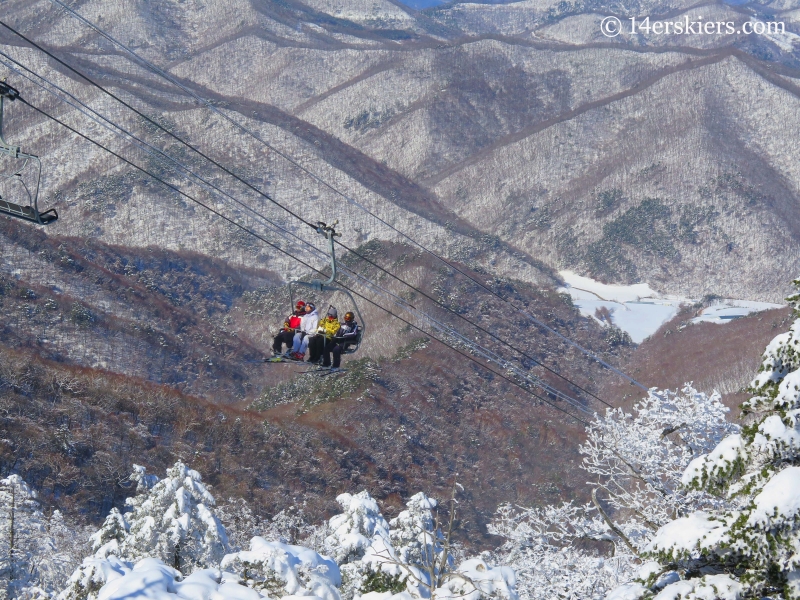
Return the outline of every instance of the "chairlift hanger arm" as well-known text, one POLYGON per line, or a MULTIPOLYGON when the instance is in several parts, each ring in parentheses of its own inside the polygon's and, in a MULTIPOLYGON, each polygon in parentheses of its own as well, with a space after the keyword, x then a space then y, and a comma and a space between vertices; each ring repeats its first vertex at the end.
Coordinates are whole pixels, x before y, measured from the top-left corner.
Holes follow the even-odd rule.
POLYGON ((334 283, 337 274, 335 254, 335 237, 339 237, 342 235, 334 230, 338 223, 338 219, 330 226, 319 220, 316 225, 311 225, 312 228, 328 240, 328 248, 330 256, 331 274, 328 279, 324 282, 318 279, 313 280, 312 283, 296 281, 289 284, 294 283, 320 291, 334 283))
POLYGON ((358 316, 361 330, 360 336, 354 347, 347 353, 352 353, 358 350, 366 328, 365 322, 362 316, 353 296, 349 290, 345 288, 333 285, 337 275, 334 238, 341 236, 341 233, 336 232, 335 228, 338 223, 338 219, 329 226, 324 222, 318 221, 316 226, 312 226, 316 231, 327 239, 329 243, 329 249, 331 268, 331 276, 324 282, 319 279, 315 279, 310 282, 298 281, 289 281, 288 288, 289 286, 290 304, 294 302, 292 290, 292 285, 297 285, 309 288, 320 292, 325 291, 345 293, 349 298, 352 304, 354 310, 358 316))

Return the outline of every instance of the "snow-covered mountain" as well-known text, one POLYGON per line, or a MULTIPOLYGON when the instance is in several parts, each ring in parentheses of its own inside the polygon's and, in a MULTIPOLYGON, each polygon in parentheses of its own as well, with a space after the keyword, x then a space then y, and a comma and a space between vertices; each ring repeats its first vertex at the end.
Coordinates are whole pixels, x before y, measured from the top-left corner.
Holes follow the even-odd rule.
MULTIPOLYGON (((396 233, 279 155, 283 153, 401 230, 455 258, 466 256, 493 272, 540 284, 532 259, 614 283, 647 282, 661 292, 699 298, 709 294, 780 303, 798 266, 798 172, 794 159, 798 73, 795 55, 764 36, 603 37, 598 26, 602 12, 697 19, 704 15, 679 3, 640 3, 622 6, 544 3, 458 4, 419 13, 392 2, 268 2, 123 4, 82 2, 78 13, 218 107, 215 114, 49 0, 7 2, 7 22, 225 164, 257 188, 312 219, 339 217, 346 227, 345 240, 354 245, 371 238, 396 239, 396 233), (237 127, 246 127, 275 148, 271 150, 237 127), (484 237, 504 242, 487 248, 484 237)), ((25 108, 13 106, 6 133, 45 156, 44 196, 62 212, 54 234, 92 236, 117 244, 196 250, 241 263, 256 261, 284 275, 293 266, 260 245, 249 242, 207 214, 25 108)), ((5 28, 0 34, 6 52, 193 168, 206 171, 236 197, 293 232, 309 237, 295 220, 62 67, 58 68, 5 28)), ((85 129, 91 122, 13 71, 7 72, 27 97, 85 129)), ((175 165, 130 149, 130 143, 98 128, 99 138, 168 174, 175 165)), ((704 16, 743 22, 762 9, 716 5, 704 16)), ((790 7, 774 7, 790 33, 796 26, 790 7)), ((226 210, 252 224, 254 217, 227 198, 226 210)))
MULTIPOLYGON (((467 489, 469 532, 479 539, 492 512, 503 501, 535 506, 568 498, 589 501, 578 447, 586 434, 580 419, 639 400, 647 386, 675 387, 692 378, 703 393, 720 387, 722 403, 735 404, 767 341, 788 325, 786 308, 743 317, 725 325, 700 321, 722 297, 746 300, 761 309, 782 303, 800 266, 800 171, 797 160, 800 63, 791 36, 798 28, 797 4, 790 0, 744 6, 653 0, 618 3, 534 1, 448 4, 421 11, 393 0, 80 1, 5 0, 0 30, 0 71, 28 102, 7 103, 3 135, 43 158, 41 206, 57 208, 60 219, 45 230, 0 216, 0 399, 3 409, 0 475, 21 473, 46 505, 95 522, 133 493, 127 477, 135 460, 162 470, 182 458, 218 488, 273 513, 303 497, 317 518, 331 511, 333 493, 367 489, 393 511, 420 489, 443 494, 456 472, 467 489), (322 378, 262 362, 293 301, 283 283, 328 268, 324 242, 309 223, 338 221, 340 277, 355 289, 368 331, 359 354, 348 358, 346 376, 322 378), (786 37, 601 35, 604 14, 651 19, 785 20, 786 37), (620 286, 674 302, 658 314, 632 341, 609 302, 630 303, 631 297, 599 298, 620 286), (564 270, 592 279, 590 298, 558 293, 570 281, 564 270), (53 122, 51 116, 110 148, 137 168, 53 122)), ((350 310, 349 297, 314 292, 304 298, 350 310)), ((3 187, 0 194, 12 201, 21 190, 3 187)))

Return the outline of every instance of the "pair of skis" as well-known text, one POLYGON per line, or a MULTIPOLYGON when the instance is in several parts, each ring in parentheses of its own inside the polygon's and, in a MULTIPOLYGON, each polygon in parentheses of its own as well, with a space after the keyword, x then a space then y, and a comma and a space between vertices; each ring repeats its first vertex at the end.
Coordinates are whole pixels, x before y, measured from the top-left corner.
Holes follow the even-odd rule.
POLYGON ((303 361, 296 359, 283 355, 279 355, 268 358, 265 358, 264 361, 266 363, 303 363, 303 361))
MULTIPOLYGON (((335 370, 331 367, 319 366, 319 365, 314 368, 304 371, 300 374, 316 374, 320 376, 324 376, 332 374, 339 374, 347 372, 343 369, 337 369, 335 370)), ((274 363, 307 364, 303 361, 281 355, 280 355, 264 359, 264 363, 274 363)))
POLYGON ((305 371, 300 374, 316 374, 320 377, 330 375, 337 375, 341 374, 346 373, 346 370, 339 368, 335 370, 331 367, 318 366, 317 368, 305 371))

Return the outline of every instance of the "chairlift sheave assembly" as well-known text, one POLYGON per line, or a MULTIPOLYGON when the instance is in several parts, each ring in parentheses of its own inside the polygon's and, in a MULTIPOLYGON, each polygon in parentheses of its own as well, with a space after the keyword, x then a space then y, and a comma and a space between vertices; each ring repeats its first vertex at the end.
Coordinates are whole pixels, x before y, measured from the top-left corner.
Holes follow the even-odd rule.
POLYGON ((38 156, 22 152, 20 147, 8 143, 3 136, 3 119, 4 102, 7 100, 12 102, 20 97, 18 91, 4 81, 0 81, 0 153, 7 155, 15 163, 16 167, 9 175, 0 175, 0 179, 16 181, 24 189, 27 196, 27 203, 20 204, 14 203, 0 197, 0 213, 16 217, 42 225, 50 224, 58 219, 58 215, 55 209, 50 209, 41 213, 38 209, 38 198, 41 175, 41 163, 38 156), (23 180, 23 173, 30 162, 36 166, 35 187, 33 194, 23 180))

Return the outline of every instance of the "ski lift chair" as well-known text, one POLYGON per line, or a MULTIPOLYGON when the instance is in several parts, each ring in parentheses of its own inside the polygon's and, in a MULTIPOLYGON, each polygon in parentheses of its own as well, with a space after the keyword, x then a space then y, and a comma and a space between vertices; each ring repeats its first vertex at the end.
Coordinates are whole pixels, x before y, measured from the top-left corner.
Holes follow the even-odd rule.
POLYGON ((10 175, 4 175, 0 177, 7 180, 16 179, 25 191, 27 195, 27 204, 17 204, 4 199, 0 195, 0 213, 16 217, 42 225, 50 224, 58 219, 58 215, 55 209, 50 209, 41 213, 38 209, 38 197, 41 174, 41 162, 37 156, 22 152, 19 146, 15 146, 7 142, 3 136, 3 109, 5 100, 13 101, 19 98, 19 93, 15 88, 0 80, 0 153, 7 155, 13 160, 17 162, 17 166, 10 175), (36 184, 33 194, 23 180, 22 173, 31 161, 36 165, 36 184))

